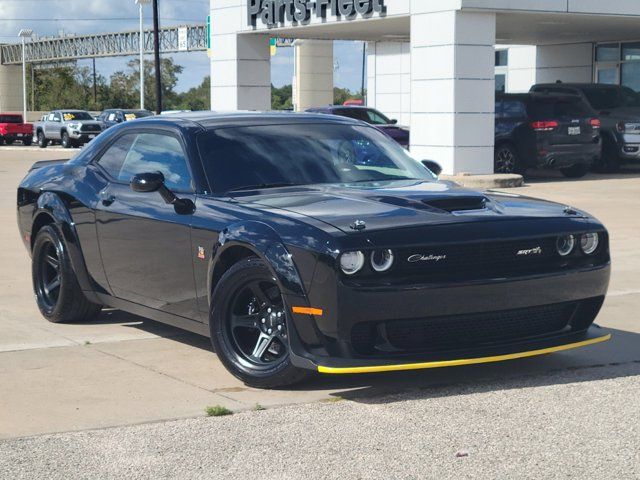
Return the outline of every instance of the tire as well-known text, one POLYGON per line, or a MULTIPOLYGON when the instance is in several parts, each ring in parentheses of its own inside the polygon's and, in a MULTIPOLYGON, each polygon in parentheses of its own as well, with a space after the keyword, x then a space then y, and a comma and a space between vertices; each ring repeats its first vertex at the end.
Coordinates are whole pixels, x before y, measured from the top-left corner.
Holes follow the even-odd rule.
POLYGON ((31 146, 33 141, 32 137, 27 137, 22 139, 24 140, 22 141, 24 146, 31 146))
POLYGON ((39 148, 45 149, 48 145, 48 141, 42 131, 37 132, 37 141, 39 148))
POLYGON ((210 330, 212 344, 222 363, 232 374, 250 386, 260 388, 278 388, 298 383, 310 376, 311 372, 293 366, 290 359, 287 328, 291 323, 275 279, 262 260, 252 257, 240 261, 234 265, 222 276, 213 292, 210 313, 210 330))
POLYGON ((39 231, 34 243, 32 258, 32 274, 33 286, 37 304, 43 316, 52 323, 68 323, 91 320, 99 314, 102 307, 91 302, 84 295, 80 287, 70 261, 66 245, 59 230, 54 225, 47 225, 39 231))
POLYGON ((522 166, 519 156, 515 148, 508 144, 504 143, 496 146, 494 154, 494 173, 499 174, 523 174, 525 170, 522 166))
POLYGON ((64 131, 63 131, 61 135, 61 146, 66 149, 70 149, 73 145, 72 141, 69 136, 68 132, 64 131))
POLYGON ((590 166, 586 164, 576 164, 569 167, 560 169, 563 175, 568 178, 581 178, 585 176, 590 170, 590 166))
POLYGON ((616 143, 609 137, 605 136, 603 139, 603 146, 601 159, 594 164, 593 170, 600 173, 614 173, 620 171, 620 156, 619 156, 616 143))
POLYGON ((12 146, 15 140, 12 138, 10 139, 5 139, 5 141, 6 145, 10 146, 11 144, 12 146))

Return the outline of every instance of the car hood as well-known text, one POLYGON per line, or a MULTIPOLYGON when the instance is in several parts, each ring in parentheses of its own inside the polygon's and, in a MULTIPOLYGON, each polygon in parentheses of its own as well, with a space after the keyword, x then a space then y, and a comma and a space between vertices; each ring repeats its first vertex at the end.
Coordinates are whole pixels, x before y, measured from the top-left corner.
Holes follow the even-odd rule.
POLYGON ((580 212, 568 211, 566 206, 516 195, 496 192, 482 193, 462 188, 451 182, 411 181, 395 181, 366 184, 332 185, 294 187, 248 192, 235 196, 237 201, 249 207, 260 209, 286 211, 319 220, 346 233, 355 233, 359 230, 357 222, 364 222, 366 232, 424 225, 460 223, 479 221, 541 218, 578 217, 587 215, 580 212))

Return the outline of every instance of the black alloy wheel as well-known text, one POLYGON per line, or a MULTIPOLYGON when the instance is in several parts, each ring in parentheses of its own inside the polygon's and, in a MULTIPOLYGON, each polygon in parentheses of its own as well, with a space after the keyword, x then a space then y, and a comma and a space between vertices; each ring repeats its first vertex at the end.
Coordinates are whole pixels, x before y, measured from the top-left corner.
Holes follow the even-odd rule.
POLYGON ((61 143, 62 147, 66 149, 72 147, 72 143, 69 136, 68 132, 64 131, 63 131, 61 135, 61 143))
POLYGON ((52 323, 73 322, 92 319, 101 312, 101 306, 90 302, 83 293, 72 267, 65 243, 57 227, 48 224, 39 231, 34 243, 32 259, 32 272, 33 286, 37 304, 43 316, 52 323))
POLYGON ((249 385, 264 388, 275 388, 299 382, 307 376, 307 372, 291 365, 287 313, 285 304, 276 280, 262 261, 256 258, 248 258, 231 267, 221 278, 213 294, 210 321, 212 343, 222 362, 231 373, 249 385))
POLYGON ((48 146, 48 142, 43 132, 41 131, 40 130, 37 134, 37 141, 39 148, 45 148, 48 146))
POLYGON ((494 156, 494 172, 498 174, 508 174, 521 173, 518 156, 514 148, 507 144, 497 145, 494 156))

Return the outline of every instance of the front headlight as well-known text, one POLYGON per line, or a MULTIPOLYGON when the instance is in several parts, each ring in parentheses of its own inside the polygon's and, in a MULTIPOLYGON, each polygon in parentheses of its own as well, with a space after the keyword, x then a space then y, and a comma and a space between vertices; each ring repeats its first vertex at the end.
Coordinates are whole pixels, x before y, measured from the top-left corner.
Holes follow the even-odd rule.
POLYGON ((377 250, 371 253, 371 265, 373 269, 377 272, 383 272, 387 271, 392 267, 394 260, 394 256, 393 251, 389 249, 383 250, 377 250))
POLYGON ((575 244, 575 237, 572 235, 566 235, 564 236, 558 237, 556 244, 558 253, 563 257, 565 257, 571 254, 574 248, 575 244))
POLYGON ((597 249, 599 245, 599 235, 596 233, 587 233, 581 236, 581 249, 586 255, 590 255, 594 253, 597 249))
POLYGON ((353 252, 347 252, 342 254, 340 258, 340 266, 343 272, 348 275, 352 275, 356 273, 362 269, 364 265, 365 261, 364 254, 360 251, 353 252))
POLYGON ((72 122, 68 124, 68 127, 72 129, 78 130, 81 128, 82 124, 79 122, 72 122))

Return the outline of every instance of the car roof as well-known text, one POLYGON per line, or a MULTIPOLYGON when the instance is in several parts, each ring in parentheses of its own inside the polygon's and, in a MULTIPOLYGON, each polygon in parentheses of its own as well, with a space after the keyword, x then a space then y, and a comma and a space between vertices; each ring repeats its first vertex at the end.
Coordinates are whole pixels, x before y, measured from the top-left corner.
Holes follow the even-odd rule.
POLYGON ((135 122, 154 122, 180 124, 197 124, 205 128, 236 126, 265 125, 272 125, 298 123, 350 124, 361 125, 365 122, 345 117, 324 115, 324 114, 302 112, 298 113, 286 112, 262 112, 246 111, 224 112, 199 111, 195 112, 183 112, 143 118, 135 122))
POLYGON ((590 88, 613 89, 618 89, 622 87, 618 85, 603 84, 595 83, 590 83, 586 82, 582 83, 577 82, 575 83, 554 83, 538 84, 534 85, 534 88, 543 87, 547 88, 552 87, 560 88, 564 87, 580 89, 581 88, 590 88))
POLYGON ((580 98, 572 94, 560 93, 554 93, 531 92, 527 93, 512 93, 496 94, 496 100, 522 100, 550 98, 561 99, 575 99, 580 98))

